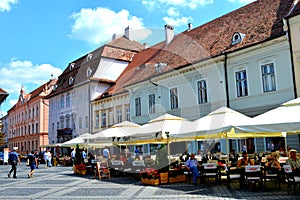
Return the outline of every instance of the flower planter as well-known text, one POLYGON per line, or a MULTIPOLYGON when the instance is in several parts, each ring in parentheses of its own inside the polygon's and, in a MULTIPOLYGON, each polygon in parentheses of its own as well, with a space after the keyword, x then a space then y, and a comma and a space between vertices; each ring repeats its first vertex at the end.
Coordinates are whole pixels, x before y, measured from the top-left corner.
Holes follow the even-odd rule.
POLYGON ((141 178, 141 181, 143 185, 159 185, 159 179, 153 179, 141 178))
POLYGON ((168 172, 163 172, 165 173, 161 173, 159 174, 160 178, 160 184, 167 184, 169 182, 168 179, 169 175, 168 177, 168 172))
POLYGON ((186 180, 186 176, 184 175, 178 175, 174 177, 169 177, 169 183, 170 183, 185 182, 186 180))
POLYGON ((86 175, 86 169, 79 169, 75 167, 77 166, 73 166, 73 170, 74 174, 86 175))

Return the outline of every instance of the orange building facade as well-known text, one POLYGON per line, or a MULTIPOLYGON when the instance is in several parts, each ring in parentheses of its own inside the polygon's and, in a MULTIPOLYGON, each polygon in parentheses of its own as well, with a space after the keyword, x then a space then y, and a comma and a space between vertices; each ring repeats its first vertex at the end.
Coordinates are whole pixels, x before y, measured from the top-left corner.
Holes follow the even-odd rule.
POLYGON ((14 147, 18 147, 18 152, 21 154, 26 154, 32 150, 36 150, 41 151, 41 146, 49 144, 48 135, 48 129, 49 107, 49 100, 45 96, 49 95, 57 81, 57 79, 52 79, 27 95, 23 88, 21 89, 20 94, 18 101, 8 112, 8 121, 9 125, 8 132, 8 146, 10 150, 14 147))

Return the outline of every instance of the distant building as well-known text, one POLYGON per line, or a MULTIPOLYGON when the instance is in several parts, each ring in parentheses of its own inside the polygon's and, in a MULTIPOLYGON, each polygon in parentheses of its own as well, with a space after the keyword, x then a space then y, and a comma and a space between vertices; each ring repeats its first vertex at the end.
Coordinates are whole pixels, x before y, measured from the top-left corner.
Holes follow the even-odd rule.
POLYGON ((118 37, 113 36, 112 41, 85 55, 70 63, 63 73, 59 76, 57 84, 54 90, 49 96, 50 109, 49 122, 49 144, 62 143, 87 132, 92 133, 92 127, 99 127, 98 123, 91 120, 91 102, 114 84, 117 79, 131 61, 134 55, 142 49, 143 45, 133 40, 131 40, 129 28, 127 28, 124 36, 118 37))
POLYGON ((45 145, 49 144, 48 139, 48 126, 49 104, 49 100, 45 98, 53 89, 58 79, 52 79, 38 88, 31 92, 27 94, 23 87, 21 88, 19 97, 18 101, 8 112, 8 133, 7 137, 8 141, 8 146, 11 150, 14 147, 18 147, 19 152, 23 154, 27 153, 33 150, 40 149, 41 145, 45 145))

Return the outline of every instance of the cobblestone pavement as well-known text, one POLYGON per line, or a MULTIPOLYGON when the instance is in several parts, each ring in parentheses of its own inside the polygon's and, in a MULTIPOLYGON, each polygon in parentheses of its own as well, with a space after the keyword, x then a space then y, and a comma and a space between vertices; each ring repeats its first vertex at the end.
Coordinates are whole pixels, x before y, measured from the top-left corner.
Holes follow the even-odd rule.
POLYGON ((220 184, 208 183, 206 190, 199 187, 184 183, 155 186, 143 186, 140 181, 129 177, 121 177, 102 180, 94 179, 94 175, 86 175, 82 176, 73 174, 72 167, 57 167, 47 168, 43 165, 40 166, 32 179, 26 177, 30 169, 23 163, 18 168, 17 179, 9 178, 6 176, 11 166, 7 165, 0 165, 0 200, 11 199, 20 199, 24 200, 31 199, 85 199, 147 199, 198 199, 253 199, 257 200, 262 199, 300 199, 300 192, 298 187, 292 194, 287 195, 286 184, 282 185, 281 189, 275 189, 274 185, 270 185, 269 189, 261 192, 254 192, 247 190, 242 190, 238 189, 237 183, 233 183, 231 191, 227 189, 225 184, 220 184))

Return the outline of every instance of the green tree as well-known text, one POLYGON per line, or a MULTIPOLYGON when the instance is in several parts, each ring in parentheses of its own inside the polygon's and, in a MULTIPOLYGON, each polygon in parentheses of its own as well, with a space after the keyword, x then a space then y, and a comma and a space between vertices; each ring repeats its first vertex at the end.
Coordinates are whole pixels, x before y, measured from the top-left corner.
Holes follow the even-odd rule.
POLYGON ((168 155, 167 146, 163 144, 164 145, 161 145, 160 149, 157 150, 155 163, 156 165, 156 169, 160 172, 165 172, 169 171, 169 164, 168 155))

